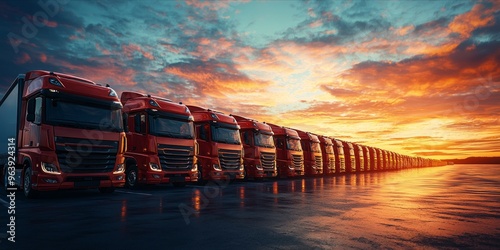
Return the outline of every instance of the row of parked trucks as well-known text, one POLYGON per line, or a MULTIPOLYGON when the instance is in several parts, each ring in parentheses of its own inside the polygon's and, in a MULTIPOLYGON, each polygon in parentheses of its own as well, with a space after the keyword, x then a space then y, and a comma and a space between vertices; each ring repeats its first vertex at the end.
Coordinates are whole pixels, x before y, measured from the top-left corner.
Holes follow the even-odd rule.
POLYGON ((20 187, 27 197, 36 197, 40 191, 97 188, 102 192, 112 192, 115 188, 126 186, 133 188, 141 184, 171 183, 180 187, 188 183, 235 179, 287 178, 301 176, 314 176, 444 165, 440 161, 402 155, 397 153, 269 123, 260 122, 251 118, 227 114, 202 107, 176 103, 164 98, 133 92, 122 92, 120 99, 116 92, 108 86, 103 86, 86 79, 65 74, 37 70, 19 75, 0 101, 0 112, 3 121, 0 126, 0 164, 4 185, 8 189, 20 187))

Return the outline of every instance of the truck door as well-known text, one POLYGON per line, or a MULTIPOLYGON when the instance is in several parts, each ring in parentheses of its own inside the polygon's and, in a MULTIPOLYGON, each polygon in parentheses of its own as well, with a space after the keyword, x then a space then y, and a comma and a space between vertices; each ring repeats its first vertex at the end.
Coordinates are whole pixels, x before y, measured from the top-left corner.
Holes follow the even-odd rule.
POLYGON ((29 99, 27 103, 26 121, 24 124, 22 142, 23 147, 38 147, 40 144, 40 136, 42 116, 42 97, 39 96, 29 99))

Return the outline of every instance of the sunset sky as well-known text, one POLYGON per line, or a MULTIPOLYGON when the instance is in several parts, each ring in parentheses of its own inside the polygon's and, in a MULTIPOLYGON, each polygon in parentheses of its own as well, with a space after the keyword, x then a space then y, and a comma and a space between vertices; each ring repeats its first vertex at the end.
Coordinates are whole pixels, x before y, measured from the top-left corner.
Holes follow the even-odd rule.
POLYGON ((1 96, 17 75, 37 68, 76 75, 104 84, 108 83, 118 92, 134 90, 161 96, 187 104, 198 105, 269 122, 410 155, 439 159, 475 156, 500 156, 500 1, 287 1, 283 0, 253 1, 93 1, 65 0, 15 1, 0 1, 1 26, 0 91, 1 96))

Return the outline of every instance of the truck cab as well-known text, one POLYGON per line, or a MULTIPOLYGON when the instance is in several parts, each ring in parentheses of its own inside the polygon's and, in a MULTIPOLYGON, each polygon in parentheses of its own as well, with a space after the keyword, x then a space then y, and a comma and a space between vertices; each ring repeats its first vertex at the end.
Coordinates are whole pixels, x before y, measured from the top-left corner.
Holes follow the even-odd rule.
POLYGON ((320 141, 317 135, 307 132, 299 130, 295 130, 299 133, 298 134, 301 139, 301 144, 303 151, 304 155, 304 159, 305 175, 309 176, 322 175, 323 173, 323 169, 322 154, 320 145, 320 141))
POLYGON ((380 150, 381 154, 381 166, 380 170, 388 170, 389 163, 388 152, 385 150, 382 149, 380 150))
POLYGON ((356 164, 356 168, 355 168, 357 172, 361 172, 365 171, 364 158, 364 156, 362 148, 359 144, 353 143, 355 159, 356 164))
POLYGON ((343 145, 342 141, 338 140, 339 139, 332 138, 333 146, 335 157, 336 174, 337 173, 345 173, 346 171, 346 163, 345 158, 343 145))
POLYGON ((300 141, 301 139, 296 131, 292 129, 268 123, 274 133, 274 138, 276 147, 277 155, 277 162, 278 176, 283 178, 286 177, 290 178, 291 177, 304 176, 304 159, 303 152, 300 141))
POLYGON ((265 123, 259 122, 253 119, 236 115, 230 115, 235 118, 240 128, 240 133, 242 140, 244 151, 243 159, 245 171, 245 176, 248 178, 254 178, 277 177, 276 157, 276 149, 273 137, 274 133, 269 125, 265 123))
POLYGON ((355 153, 353 144, 350 142, 342 141, 344 152, 345 157, 346 161, 346 171, 347 173, 351 173, 356 172, 357 167, 355 157, 355 153))
POLYGON ((168 99, 135 92, 123 92, 121 97, 127 137, 126 168, 126 186, 133 188, 140 184, 150 184, 171 183, 176 186, 183 186, 187 183, 197 182, 198 178, 197 159, 197 145, 194 130, 194 119, 189 109, 183 103, 175 103, 168 99))
POLYGON ((336 170, 335 157, 334 150, 334 146, 331 138, 324 136, 319 136, 319 137, 323 160, 323 174, 327 175, 331 175, 335 174, 336 170))
POLYGON ((370 171, 374 170, 372 168, 371 160, 372 156, 370 151, 369 151, 367 146, 361 145, 360 145, 363 151, 364 159, 365 172, 366 171, 370 171))
POLYGON ((379 170, 379 161, 380 157, 379 155, 379 151, 377 148, 371 147, 367 147, 370 152, 370 161, 371 169, 372 171, 376 171, 379 170))
POLYGON ((194 118, 195 130, 196 138, 199 145, 198 160, 198 177, 200 183, 204 183, 209 180, 222 180, 245 179, 243 160, 243 148, 239 131, 240 127, 234 117, 225 114, 221 112, 206 108, 192 105, 187 105, 194 118))
POLYGON ((115 91, 108 86, 102 86, 83 78, 65 74, 36 70, 18 76, 0 102, 0 111, 3 117, 1 128, 2 141, 6 136, 16 142, 15 161, 16 180, 8 183, 11 186, 15 184, 23 188, 24 194, 30 198, 37 196, 40 191, 97 188, 102 192, 111 192, 117 187, 121 187, 125 184, 124 163, 124 155, 126 148, 126 139, 123 129, 121 110, 122 106, 115 91))

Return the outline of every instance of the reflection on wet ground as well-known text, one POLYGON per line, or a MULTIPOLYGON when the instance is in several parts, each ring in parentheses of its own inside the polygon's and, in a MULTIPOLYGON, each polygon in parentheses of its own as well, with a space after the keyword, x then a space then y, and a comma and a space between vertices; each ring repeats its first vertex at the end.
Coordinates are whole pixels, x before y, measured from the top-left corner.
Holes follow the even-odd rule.
MULTIPOLYGON (((445 167, 403 170, 399 172, 365 173, 363 174, 245 184, 236 189, 238 199, 231 199, 234 195, 231 190, 222 189, 219 196, 214 199, 208 200, 210 209, 197 211, 197 216, 209 216, 216 211, 231 214, 237 218, 258 221, 263 224, 267 224, 275 231, 282 234, 294 236, 307 246, 324 248, 335 247, 375 248, 380 247, 388 248, 449 247, 468 247, 495 248, 500 242, 500 166, 490 165, 457 165, 445 167)), ((203 195, 198 189, 194 189, 196 194, 203 195)))
POLYGON ((81 247, 90 246, 88 242, 98 242, 101 246, 130 248, 134 247, 163 246, 167 248, 237 248, 260 249, 293 248, 299 249, 312 248, 338 249, 353 248, 363 249, 372 248, 465 248, 494 249, 500 245, 500 165, 454 165, 450 166, 403 170, 394 172, 366 173, 330 177, 228 183, 210 183, 206 186, 189 186, 181 189, 169 187, 147 187, 140 190, 126 190, 107 196, 84 191, 67 194, 56 194, 36 201, 20 200, 19 205, 19 240, 29 235, 41 241, 56 234, 62 240, 50 246, 63 247, 68 241, 79 242, 81 247))

